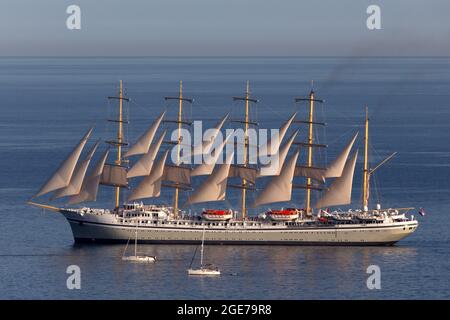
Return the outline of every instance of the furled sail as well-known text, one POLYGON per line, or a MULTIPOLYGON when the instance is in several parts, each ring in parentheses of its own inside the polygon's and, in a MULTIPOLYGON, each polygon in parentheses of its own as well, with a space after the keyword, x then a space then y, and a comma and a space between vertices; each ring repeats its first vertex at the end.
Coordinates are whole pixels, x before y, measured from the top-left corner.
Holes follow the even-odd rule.
POLYGON ((219 158, 222 154, 222 152, 228 140, 231 135, 230 135, 214 150, 214 154, 208 159, 203 163, 199 165, 192 170, 191 175, 192 176, 210 175, 213 171, 214 167, 216 164, 219 158))
POLYGON ((291 200, 292 187, 292 183, 296 164, 300 151, 298 150, 289 160, 283 167, 279 175, 272 178, 271 180, 258 196, 253 204, 253 207, 271 203, 289 201, 291 200))
POLYGON ((187 167, 182 166, 170 165, 166 165, 164 169, 164 171, 162 179, 164 181, 169 181, 178 184, 190 185, 191 181, 190 179, 191 177, 191 169, 187 167))
POLYGON ((314 167, 301 166, 297 166, 294 175, 297 176, 301 176, 311 178, 317 181, 324 183, 326 178, 333 178, 340 177, 342 173, 352 147, 357 137, 358 133, 356 133, 351 140, 342 151, 331 164, 331 165, 326 168, 314 167))
POLYGON ((225 200, 227 183, 230 167, 234 154, 235 153, 230 153, 227 157, 225 163, 215 168, 212 174, 206 180, 188 199, 187 204, 191 204, 203 202, 218 201, 225 200))
POLYGON ((260 167, 257 177, 272 176, 279 175, 284 164, 290 148, 296 137, 299 131, 299 129, 293 133, 289 139, 280 149, 277 155, 274 155, 271 160, 272 162, 266 165, 260 167))
POLYGON ((162 120, 165 114, 165 112, 163 112, 152 124, 148 129, 129 150, 125 153, 124 157, 129 157, 135 155, 143 154, 147 153, 154 138, 156 132, 159 127, 162 120))
POLYGON ((212 147, 213 147, 215 139, 216 139, 218 134, 229 116, 229 112, 220 120, 212 130, 212 132, 210 136, 206 140, 201 143, 198 144, 193 147, 192 156, 199 156, 210 153, 212 147))
POLYGON ((104 185, 112 186, 117 187, 127 187, 128 185, 127 174, 127 168, 123 166, 119 165, 111 164, 105 164, 103 170, 100 183, 104 185))
POLYGON ((260 147, 259 150, 259 155, 262 156, 269 155, 273 155, 277 153, 287 131, 290 126, 296 115, 296 113, 294 113, 281 127, 279 130, 278 137, 277 137, 272 141, 271 137, 268 142, 260 147))
POLYGON ((357 150, 352 158, 348 159, 345 165, 341 176, 335 179, 331 185, 328 189, 315 205, 315 208, 320 208, 338 205, 345 205, 351 203, 351 197, 353 178, 355 166, 357 158, 358 153, 357 150))
POLYGON ((97 142, 91 149, 81 163, 78 164, 71 178, 69 185, 61 189, 56 190, 52 198, 53 199, 61 198, 62 197, 75 195, 79 193, 90 162, 100 142, 97 142))
POLYGON ((83 149, 92 132, 93 128, 91 128, 85 135, 78 144, 60 166, 52 176, 41 188, 33 197, 38 197, 48 193, 65 187, 69 184, 73 174, 76 165, 83 149))
POLYGON ((161 188, 161 184, 164 171, 165 164, 169 151, 168 149, 154 165, 150 174, 144 178, 136 188, 132 192, 128 198, 129 201, 146 198, 156 197, 160 197, 161 188))
POLYGON ((258 172, 256 168, 252 167, 248 167, 241 165, 231 165, 229 172, 229 177, 238 177, 242 179, 244 179, 248 182, 252 184, 255 184, 256 179, 257 175, 258 172))
POLYGON ((81 190, 77 195, 70 197, 68 203, 71 204, 75 204, 88 201, 95 201, 97 196, 98 189, 100 182, 100 180, 106 160, 108 156, 109 150, 106 150, 103 155, 97 163, 94 169, 89 176, 85 177, 82 185, 81 190))
POLYGON ((166 134, 166 129, 161 135, 156 143, 151 145, 147 153, 144 154, 131 168, 127 174, 127 178, 131 178, 141 176, 146 176, 150 174, 152 167, 158 152, 166 134))
POLYGON ((325 180, 326 168, 311 167, 305 166, 297 166, 294 175, 297 176, 308 177, 320 182, 325 183, 325 180))
POLYGON ((356 132, 352 139, 339 155, 326 170, 325 175, 326 178, 331 178, 340 177, 342 174, 343 170, 348 158, 349 154, 356 139, 358 135, 358 132, 356 132))

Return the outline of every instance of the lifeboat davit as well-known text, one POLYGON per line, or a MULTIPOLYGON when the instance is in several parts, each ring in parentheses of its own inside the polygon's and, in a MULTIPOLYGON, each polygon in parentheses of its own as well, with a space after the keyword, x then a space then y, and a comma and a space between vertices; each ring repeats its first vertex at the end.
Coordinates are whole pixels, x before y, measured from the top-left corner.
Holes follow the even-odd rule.
POLYGON ((229 220, 231 219, 233 215, 231 210, 219 210, 211 209, 207 209, 202 212, 202 217, 207 220, 214 221, 224 221, 229 220))
POLYGON ((294 208, 290 208, 286 209, 276 210, 271 210, 267 212, 267 214, 272 220, 279 221, 288 221, 297 219, 299 216, 299 210, 294 208))

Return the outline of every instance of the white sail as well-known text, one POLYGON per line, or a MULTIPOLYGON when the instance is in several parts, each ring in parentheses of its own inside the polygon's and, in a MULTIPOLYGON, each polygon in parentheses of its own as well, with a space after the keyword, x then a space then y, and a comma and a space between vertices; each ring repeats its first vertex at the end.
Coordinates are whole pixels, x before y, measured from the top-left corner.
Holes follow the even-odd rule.
POLYGON ((107 149, 103 155, 97 163, 94 169, 89 176, 85 177, 82 185, 81 190, 77 195, 70 197, 68 203, 71 204, 75 204, 88 201, 95 201, 96 199, 101 177, 105 163, 109 153, 107 149))
POLYGON ((124 157, 129 157, 135 155, 143 154, 147 153, 154 138, 156 132, 159 127, 162 120, 165 114, 165 112, 163 112, 152 124, 148 129, 129 150, 125 153, 124 157))
POLYGON ((210 175, 213 171, 214 167, 216 164, 219 158, 222 154, 222 152, 225 146, 231 135, 229 135, 229 136, 225 138, 223 142, 214 150, 214 153, 206 162, 199 165, 192 170, 191 175, 192 176, 210 175))
POLYGON ((166 134, 166 129, 161 135, 156 143, 151 145, 147 153, 144 154, 131 168, 127 173, 127 178, 131 178, 141 176, 146 176, 150 174, 152 167, 158 152, 166 134))
POLYGON ((227 183, 230 167, 234 154, 232 151, 228 156, 224 164, 219 165, 221 166, 216 167, 212 174, 205 181, 188 199, 187 204, 191 204, 203 202, 216 201, 220 201, 225 200, 227 183))
POLYGON ((258 177, 279 175, 284 164, 290 148, 296 137, 299 131, 299 129, 293 133, 289 139, 279 150, 278 154, 272 157, 271 163, 264 166, 261 166, 257 176, 258 177))
POLYGON ((199 156, 210 153, 212 147, 213 147, 215 139, 216 139, 218 134, 229 116, 229 112, 219 121, 217 125, 213 128, 212 133, 205 141, 194 146, 192 152, 192 156, 199 156))
POLYGON ((75 195, 79 193, 90 162, 99 144, 98 141, 91 149, 81 163, 78 164, 71 178, 69 185, 61 189, 56 190, 54 195, 52 196, 52 200, 66 196, 70 196, 75 195))
POLYGON ((328 189, 315 205, 315 208, 320 208, 339 205, 345 205, 351 203, 351 197, 353 178, 355 166, 357 158, 358 153, 357 150, 352 158, 348 159, 345 165, 341 176, 335 179, 331 185, 328 189))
POLYGON ((91 128, 85 135, 73 150, 70 154, 59 167, 56 171, 51 177, 41 188, 33 197, 38 197, 48 193, 65 187, 69 184, 75 168, 81 153, 84 147, 92 132, 93 128, 91 128))
POLYGON ((279 130, 278 137, 273 140, 271 139, 265 144, 260 147, 258 152, 260 156, 273 155, 277 153, 288 129, 294 119, 296 115, 296 113, 294 113, 281 127, 279 130))
POLYGON ((358 132, 356 132, 352 139, 348 144, 342 151, 337 158, 333 161, 331 165, 329 165, 325 172, 325 178, 331 178, 340 177, 342 173, 352 147, 358 135, 358 132))
POLYGON ((152 169, 151 173, 143 179, 140 183, 132 192, 128 198, 129 201, 146 198, 156 197, 160 196, 161 187, 161 183, 164 172, 165 163, 169 152, 168 149, 162 156, 155 164, 152 169))
POLYGON ((283 167, 279 175, 272 178, 271 180, 258 196, 253 204, 253 207, 259 206, 265 204, 280 202, 290 201, 292 192, 292 183, 296 164, 300 151, 298 150, 289 160, 283 167))

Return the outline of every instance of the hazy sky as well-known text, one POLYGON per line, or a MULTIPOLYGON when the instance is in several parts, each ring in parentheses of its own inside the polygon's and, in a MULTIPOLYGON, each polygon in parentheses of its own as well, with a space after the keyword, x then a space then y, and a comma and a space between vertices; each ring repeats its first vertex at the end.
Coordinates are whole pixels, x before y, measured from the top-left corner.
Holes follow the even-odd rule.
POLYGON ((280 55, 293 56, 310 55, 333 56, 339 55, 352 56, 382 55, 401 56, 437 55, 450 56, 450 0, 444 0, 338 0, 136 0, 0 0, 0 56, 60 56, 90 56, 94 55, 129 56, 139 55, 176 56, 194 55, 235 56, 249 55, 256 56, 280 55), (66 8, 73 3, 81 7, 81 30, 67 30, 66 25, 66 8), (373 3, 381 7, 381 30, 368 30, 366 26, 367 7, 373 3))

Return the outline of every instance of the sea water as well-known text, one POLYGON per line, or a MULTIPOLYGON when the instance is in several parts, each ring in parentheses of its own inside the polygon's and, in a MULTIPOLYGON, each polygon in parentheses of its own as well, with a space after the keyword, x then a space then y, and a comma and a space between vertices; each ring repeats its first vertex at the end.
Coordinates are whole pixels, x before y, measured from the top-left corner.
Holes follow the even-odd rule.
MULTIPOLYGON (((0 65, 0 222, 0 299, 353 299, 415 299, 450 298, 450 239, 449 235, 450 179, 450 58, 207 58, 0 58, 0 65), (125 91, 132 101, 124 107, 131 125, 125 132, 132 143, 165 108, 168 117, 174 119, 179 105, 164 100, 164 96, 178 96, 179 80, 183 80, 183 95, 195 99, 191 107, 185 102, 186 118, 203 121, 203 127, 211 127, 228 111, 234 120, 243 117, 243 106, 231 98, 244 94, 246 80, 250 81, 251 95, 259 99, 257 106, 251 106, 251 117, 263 128, 278 128, 294 111, 298 112, 297 119, 307 119, 309 107, 306 103, 294 103, 294 97, 306 97, 313 86, 317 97, 326 101, 316 105, 316 120, 326 122, 326 128, 315 129, 316 142, 329 145, 327 152, 317 150, 316 164, 329 163, 356 131, 361 132, 356 147, 360 152, 354 182, 354 208, 360 208, 361 189, 362 141, 365 106, 369 106, 371 158, 373 166, 394 151, 399 153, 375 174, 370 194, 372 206, 379 202, 383 207, 416 207, 411 212, 421 223, 414 234, 391 247, 217 246, 205 246, 205 259, 221 267, 222 276, 214 278, 191 278, 185 273, 196 247, 188 245, 139 245, 139 251, 159 258, 155 264, 135 264, 121 261, 124 245, 74 245, 70 227, 62 215, 30 207, 26 203, 51 174, 90 126, 95 126, 94 139, 113 139, 116 128, 104 120, 117 117, 117 101, 107 101, 107 96, 116 95, 120 78, 124 81, 125 91), (81 289, 68 290, 66 269, 72 265, 80 266, 81 289), (371 265, 380 266, 381 289, 368 290, 366 270, 371 265), (421 206, 427 214, 422 217, 416 213, 421 206)), ((226 202, 211 205, 219 208, 240 208, 240 194, 232 189, 226 202)), ((113 205, 112 189, 101 187, 97 206, 109 208, 113 205)), ((304 191, 294 190, 292 202, 278 205, 303 207, 304 191)), ((165 190, 157 202, 171 205, 173 190, 165 190)), ((300 130, 298 141, 305 138, 306 126, 295 124, 300 130)), ((201 210, 201 204, 188 210, 201 210)), ((257 210, 250 210, 250 215, 258 214, 257 210)), ((250 192, 249 203, 255 197, 250 192)))

